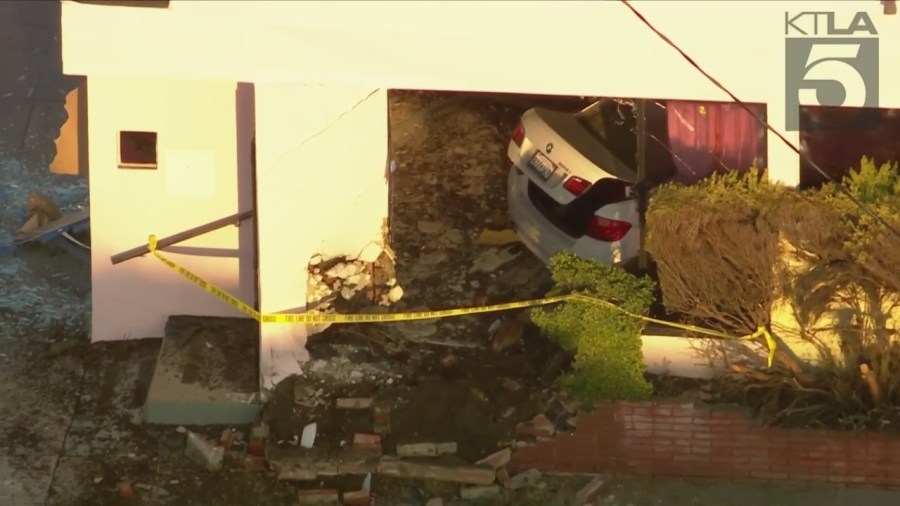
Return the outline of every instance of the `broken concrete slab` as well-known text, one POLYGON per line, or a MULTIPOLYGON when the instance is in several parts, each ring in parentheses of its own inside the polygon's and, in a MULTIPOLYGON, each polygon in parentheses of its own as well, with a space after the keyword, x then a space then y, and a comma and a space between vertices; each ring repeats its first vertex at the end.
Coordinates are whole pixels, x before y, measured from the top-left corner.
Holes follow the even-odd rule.
POLYGON ((385 476, 409 479, 432 479, 432 480, 474 485, 492 485, 496 478, 494 470, 481 467, 467 466, 454 466, 383 458, 378 465, 377 472, 385 476))
POLYGON ((217 470, 221 468, 224 458, 225 451, 223 447, 215 445, 196 433, 190 432, 187 435, 187 440, 185 452, 187 457, 209 470, 217 470))
POLYGON ((494 230, 484 229, 476 239, 476 244, 494 246, 503 246, 514 243, 519 242, 518 236, 516 232, 510 229, 500 230, 494 230))
POLYGON ((478 501, 499 498, 502 494, 502 489, 496 485, 491 485, 489 486, 485 486, 465 487, 460 490, 460 497, 464 500, 478 501))
POLYGON ((576 494, 575 501, 575 506, 582 506, 594 500, 604 488, 605 482, 601 477, 595 477, 576 494))
POLYGON ((458 450, 458 444, 455 442, 447 442, 445 443, 437 443, 436 448, 438 455, 449 455, 456 454, 458 450))
POLYGON ((509 248, 505 249, 492 248, 487 250, 482 253, 474 260, 472 265, 469 270, 469 274, 482 273, 490 274, 511 261, 517 258, 520 254, 509 251, 509 248))
POLYGON ((524 488, 537 486, 541 482, 542 475, 540 471, 534 468, 533 468, 510 477, 505 486, 511 490, 518 490, 524 488))
POLYGON ((377 434, 361 433, 355 433, 353 437, 353 444, 354 448, 366 450, 374 450, 381 451, 382 440, 381 435, 377 434))
POLYGON ((336 409, 357 410, 363 410, 372 408, 374 404, 374 400, 371 398, 340 398, 336 400, 336 409))
POLYGON ((512 452, 510 448, 504 448, 476 462, 476 465, 481 465, 488 466, 496 470, 497 469, 507 465, 511 459, 512 455, 512 452))
POLYGON ((211 425, 249 425, 257 420, 261 411, 259 396, 258 351, 257 347, 259 324, 250 318, 229 318, 174 315, 166 322, 166 335, 163 339, 144 409, 147 422, 152 424, 196 426, 211 425))
POLYGON ((339 492, 334 489, 314 489, 310 490, 298 490, 298 504, 301 506, 326 506, 339 505, 340 501, 339 492))
POLYGON ((404 457, 430 457, 437 456, 437 446, 433 443, 411 443, 409 444, 398 444, 396 450, 397 455, 404 457))
POLYGON ((377 242, 371 242, 362 249, 357 259, 366 263, 374 263, 381 256, 384 251, 383 245, 377 242))
POLYGON ((492 337, 492 348, 495 352, 500 353, 519 343, 524 335, 525 324, 516 318, 507 317, 502 319, 501 323, 492 337))

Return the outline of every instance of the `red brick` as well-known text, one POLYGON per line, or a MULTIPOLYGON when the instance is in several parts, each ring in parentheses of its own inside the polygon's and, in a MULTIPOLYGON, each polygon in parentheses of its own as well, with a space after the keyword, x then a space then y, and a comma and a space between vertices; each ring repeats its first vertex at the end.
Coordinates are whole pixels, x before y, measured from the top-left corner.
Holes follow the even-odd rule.
POLYGON ((261 457, 265 456, 265 442, 260 440, 251 440, 248 444, 248 452, 252 455, 256 456, 261 457))
POLYGON ((257 472, 266 471, 266 461, 264 457, 253 455, 246 455, 243 461, 243 465, 246 470, 257 472))
POLYGON ((749 478, 749 471, 740 469, 728 468, 719 468, 717 471, 717 476, 723 478, 729 478, 738 479, 749 478))
POLYGON ((673 455, 673 460, 683 462, 698 462, 709 463, 710 461, 709 457, 705 455, 702 455, 686 453, 687 454, 677 454, 673 455))
POLYGON ((711 455, 712 453, 711 448, 697 445, 692 445, 690 449, 691 453, 695 454, 704 455, 711 455))
POLYGON ((117 490, 119 497, 126 500, 130 500, 134 498, 134 491, 132 486, 130 482, 126 481, 123 481, 117 484, 117 490))
POLYGON ((298 503, 301 505, 323 505, 333 504, 335 505, 339 503, 339 494, 337 490, 333 489, 315 489, 311 490, 298 490, 298 503))
MULTIPOLYGON (((509 448, 505 448, 486 457, 476 462, 476 465, 483 465, 488 466, 496 470, 496 469, 501 468, 509 463, 513 454, 509 448)), ((559 452, 558 445, 555 451, 559 452)), ((565 457, 564 453, 563 457, 565 457)))
POLYGON ((553 431, 546 428, 541 428, 533 426, 525 423, 521 423, 516 426, 516 434, 522 436, 529 436, 533 437, 546 436, 553 436, 553 431))
MULTIPOLYGON (((703 439, 690 439, 689 441, 692 447, 712 448, 711 440, 703 439)), ((693 435, 685 435, 685 437, 690 437, 693 435)))
POLYGON ((381 437, 379 434, 355 433, 353 437, 353 446, 360 449, 381 449, 381 437))
POLYGON ((653 432, 653 436, 659 438, 677 439, 685 436, 685 431, 680 431, 672 430, 667 427, 665 428, 661 428, 657 427, 653 432))
POLYGON ((561 459, 570 458, 593 458, 598 450, 605 450, 606 453, 615 452, 615 447, 591 444, 591 442, 587 441, 580 435, 575 436, 561 435, 554 441, 555 452, 561 459))
POLYGON ((226 451, 230 450, 235 440, 236 436, 236 432, 229 428, 230 429, 224 429, 221 434, 219 443, 224 449, 226 451))
POLYGON ((789 475, 787 472, 781 473, 769 471, 756 471, 750 470, 750 477, 756 479, 779 480, 784 480, 788 479, 789 475))
POLYGON ((371 498, 369 492, 364 490, 356 491, 344 492, 342 498, 344 506, 367 506, 371 504, 371 498))
POLYGON ((683 434, 690 434, 696 431, 701 430, 705 430, 705 427, 699 427, 689 423, 671 423, 671 429, 679 432, 683 434))
POLYGON ((764 449, 742 448, 738 448, 733 450, 732 455, 740 457, 768 457, 768 452, 764 449))
POLYGON ((502 485, 506 485, 510 480, 510 476, 508 471, 504 466, 496 470, 496 474, 497 482, 502 485))

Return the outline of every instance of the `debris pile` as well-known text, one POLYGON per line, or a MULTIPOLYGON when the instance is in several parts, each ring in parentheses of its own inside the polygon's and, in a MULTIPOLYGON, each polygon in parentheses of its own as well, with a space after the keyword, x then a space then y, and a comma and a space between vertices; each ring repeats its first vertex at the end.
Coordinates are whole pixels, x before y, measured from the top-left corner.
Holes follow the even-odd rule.
POLYGON ((17 232, 17 237, 24 237, 37 231, 46 225, 60 218, 61 214, 59 206, 51 198, 44 194, 39 192, 31 192, 28 197, 27 204, 27 220, 17 232))
MULTIPOLYGON (((497 443, 498 449, 472 463, 459 456, 457 441, 414 439, 392 441, 391 410, 390 405, 371 397, 339 397, 332 400, 330 410, 343 420, 363 413, 371 426, 353 428, 342 434, 331 434, 331 439, 316 439, 315 435, 303 444, 271 440, 266 443, 266 457, 271 473, 278 481, 297 482, 300 504, 316 504, 322 501, 340 501, 344 504, 371 504, 370 489, 373 475, 405 480, 422 480, 448 483, 458 491, 457 497, 464 500, 487 500, 507 497, 519 490, 540 489, 545 485, 537 468, 514 474, 507 469, 516 448, 528 446, 574 427, 577 407, 570 401, 553 397, 543 412, 517 427, 516 440, 497 443), (356 489, 354 476, 363 477, 362 486, 356 489), (342 484, 344 491, 341 486, 327 487, 332 482, 342 484), (334 444, 334 437, 340 438, 340 444, 334 444), (348 489, 347 482, 355 484, 348 489)), ((432 497, 430 504, 441 504, 446 497, 432 497)), ((260 425, 254 432, 268 433, 267 425, 260 425)), ((585 490, 584 497, 595 495, 585 490)), ((314 427, 316 423, 309 423, 305 428, 314 427)))
POLYGON ((341 257, 325 258, 320 255, 313 256, 309 262, 309 282, 307 290, 307 300, 310 307, 315 307, 320 311, 334 310, 334 302, 344 301, 352 307, 368 306, 372 304, 387 307, 397 302, 403 297, 404 293, 396 278, 394 254, 388 246, 377 245, 373 243, 356 258, 341 257))

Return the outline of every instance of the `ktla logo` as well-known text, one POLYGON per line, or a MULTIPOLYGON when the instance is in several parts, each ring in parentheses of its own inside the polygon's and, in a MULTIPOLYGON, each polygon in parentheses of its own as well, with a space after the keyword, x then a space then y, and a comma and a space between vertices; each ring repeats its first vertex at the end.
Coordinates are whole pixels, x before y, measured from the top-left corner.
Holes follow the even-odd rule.
POLYGON ((785 13, 786 57, 786 125, 788 130, 858 130, 873 127, 879 101, 879 46, 878 33, 869 15, 864 12, 856 12, 846 26, 838 26, 835 12, 802 12, 797 14, 785 13), (800 105, 840 106, 859 109, 858 113, 848 120, 844 117, 840 124, 816 122, 807 116, 801 125, 799 110, 800 105))

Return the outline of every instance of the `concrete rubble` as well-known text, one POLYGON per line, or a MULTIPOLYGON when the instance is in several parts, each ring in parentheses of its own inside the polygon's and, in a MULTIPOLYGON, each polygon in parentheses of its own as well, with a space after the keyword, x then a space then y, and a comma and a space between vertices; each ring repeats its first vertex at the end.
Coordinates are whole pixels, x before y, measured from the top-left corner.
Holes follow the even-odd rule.
POLYGON ((596 477, 583 487, 576 495, 575 502, 575 506, 584 506, 595 499, 603 491, 606 482, 600 477, 596 477))
POLYGON ((492 485, 488 486, 463 487, 460 491, 460 497, 464 500, 482 500, 495 499, 502 496, 502 489, 496 485, 492 485))
POLYGON ((515 475, 509 478, 505 485, 507 489, 514 490, 518 490, 523 488, 534 487, 538 485, 542 479, 542 475, 540 471, 536 469, 530 469, 515 475))
POLYGON ((17 237, 22 237, 33 233, 49 223, 60 218, 61 216, 60 208, 52 198, 40 192, 31 192, 28 196, 26 208, 27 214, 27 219, 17 232, 17 237))
POLYGON ((309 277, 307 289, 307 303, 321 312, 331 312, 335 310, 334 303, 338 300, 378 305, 382 307, 387 307, 401 300, 404 292, 397 282, 394 264, 394 255, 390 248, 382 244, 371 243, 355 258, 341 257, 325 258, 319 255, 312 257, 309 262, 309 277))
POLYGON ((187 456, 204 467, 209 470, 217 470, 221 468, 224 459, 225 449, 220 445, 216 445, 208 441, 200 435, 193 432, 188 432, 187 437, 186 449, 185 451, 187 456))

